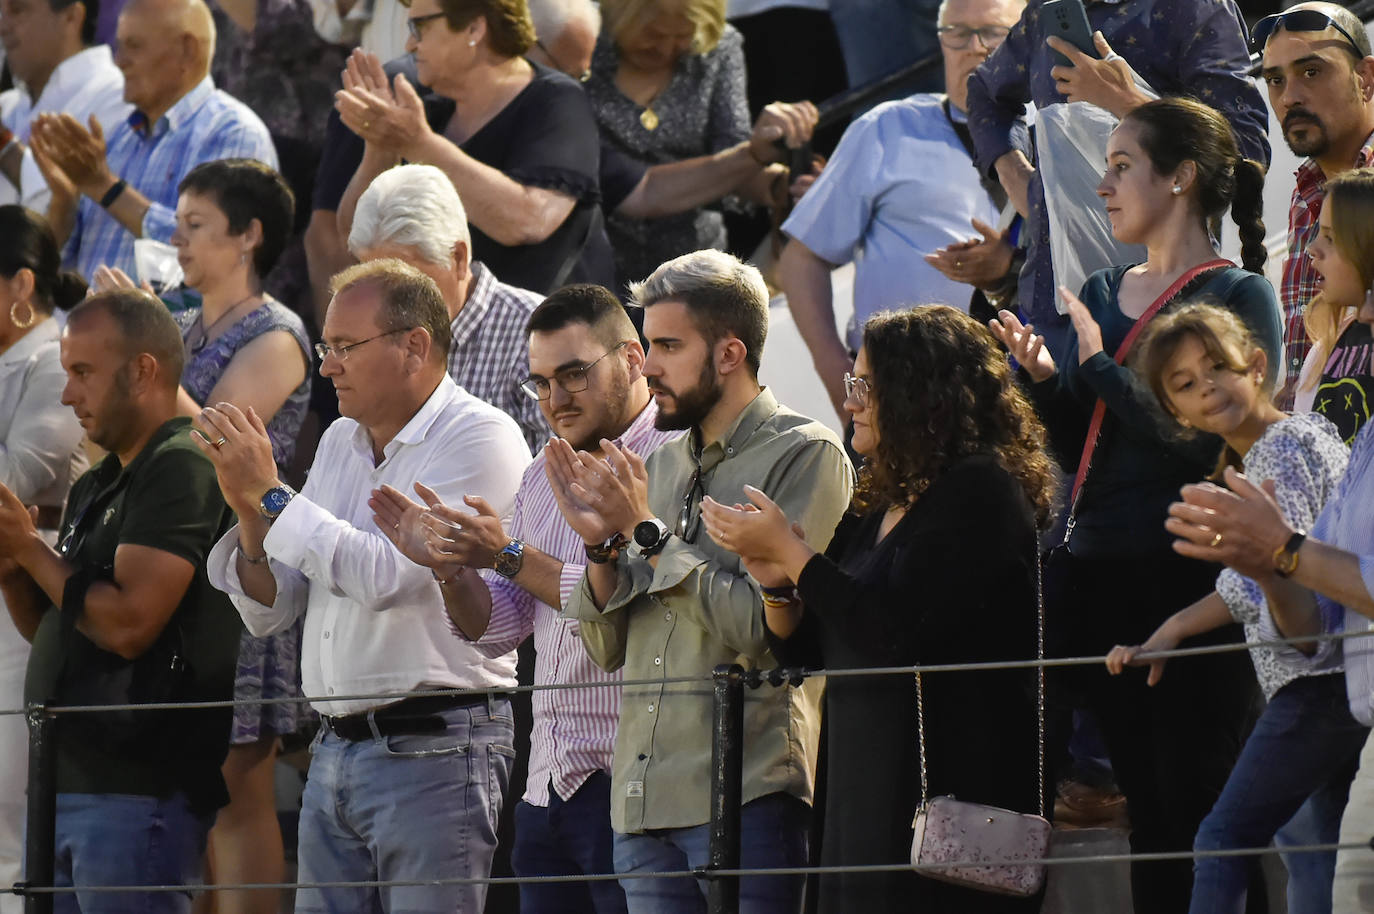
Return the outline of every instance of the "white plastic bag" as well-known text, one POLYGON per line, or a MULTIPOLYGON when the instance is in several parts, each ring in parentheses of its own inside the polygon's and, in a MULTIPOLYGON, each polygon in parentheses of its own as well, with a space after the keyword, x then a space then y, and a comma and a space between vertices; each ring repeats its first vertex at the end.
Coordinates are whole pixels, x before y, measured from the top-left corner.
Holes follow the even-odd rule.
POLYGON ((182 284, 184 276, 178 260, 176 248, 169 244, 150 239, 141 238, 134 241, 136 274, 135 282, 140 284, 146 280, 157 295, 177 288, 182 284))

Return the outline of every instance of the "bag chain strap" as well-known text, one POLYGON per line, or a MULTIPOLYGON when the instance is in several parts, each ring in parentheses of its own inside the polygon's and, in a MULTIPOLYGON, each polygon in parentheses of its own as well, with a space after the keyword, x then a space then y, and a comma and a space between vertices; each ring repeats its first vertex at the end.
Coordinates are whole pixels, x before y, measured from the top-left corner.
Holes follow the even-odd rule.
MULTIPOLYGON (((1040 817, 1044 818, 1046 814, 1046 753, 1045 749, 1046 727, 1045 667, 1041 665, 1036 667, 1037 683, 1037 713, 1038 747, 1037 766, 1038 778, 1037 803, 1040 817)), ((923 809, 928 805, 929 794, 925 745, 923 693, 921 675, 918 671, 914 676, 916 689, 921 802, 919 808, 923 809)), ((1034 556, 1036 571, 1037 611, 1037 659, 1043 661, 1045 656, 1044 638, 1045 620, 1042 568, 1039 551, 1039 540, 1037 535, 1034 556)))

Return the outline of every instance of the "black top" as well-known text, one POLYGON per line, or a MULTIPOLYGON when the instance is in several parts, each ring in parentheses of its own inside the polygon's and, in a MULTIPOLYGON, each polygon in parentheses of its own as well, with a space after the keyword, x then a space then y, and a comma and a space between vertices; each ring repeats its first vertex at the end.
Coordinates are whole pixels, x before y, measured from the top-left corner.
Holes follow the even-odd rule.
MULTIPOLYGON (((1163 527, 1168 505, 1176 500, 1181 485, 1200 481, 1212 472, 1223 446, 1220 437, 1186 433, 1162 412, 1147 385, 1127 367, 1117 365, 1112 356, 1136 320, 1121 312, 1118 301, 1121 280, 1132 265, 1122 265, 1095 272, 1086 281, 1079 296, 1100 326, 1104 349, 1080 365, 1076 335, 1070 330, 1063 351, 1055 354, 1058 373, 1054 378, 1032 386, 1031 394, 1049 432, 1054 451, 1062 467, 1071 474, 1077 470, 1091 414, 1099 397, 1107 404, 1100 439, 1077 507, 1071 549, 1075 556, 1086 558, 1117 558, 1170 551, 1172 538, 1163 527)), ((1231 310, 1253 331, 1272 365, 1281 365, 1282 332, 1277 298, 1267 278, 1231 266, 1205 275, 1160 310, 1163 315, 1184 303, 1204 302, 1231 310)))
MULTIPOLYGON (((824 555, 812 558, 797 581, 805 609, 801 626, 789 640, 769 635, 776 658, 786 666, 845 668, 1034 658, 1037 627, 1035 564, 1038 548, 1033 511, 1018 482, 990 456, 964 459, 936 480, 882 541, 874 544, 883 514, 846 515, 824 555)), ((829 770, 821 857, 823 865, 908 863, 919 790, 915 683, 909 676, 837 677, 828 681, 825 702, 829 770)), ((929 674, 923 677, 930 796, 946 795, 1027 812, 1037 812, 1035 679, 1026 671, 929 674)), ((950 887, 908 874, 822 876, 821 912, 970 911, 1035 910, 1036 901, 1013 900, 950 887)))
POLYGON ((1350 446, 1361 427, 1369 420, 1374 404, 1374 342, 1369 325, 1356 320, 1342 332, 1324 366, 1313 401, 1312 410, 1323 415, 1335 424, 1343 440, 1350 446))
MULTIPOLYGON (((578 201, 570 215, 546 240, 531 245, 507 246, 493 240, 471 225, 472 257, 487 266, 500 281, 545 295, 564 282, 612 283, 613 267, 599 204, 600 141, 590 105, 580 86, 566 75, 531 61, 535 76, 525 88, 460 148, 474 159, 500 171, 520 184, 563 192, 578 201)), ((325 147, 316 180, 313 208, 335 211, 362 158, 364 143, 331 112, 325 147)), ((430 129, 442 133, 456 110, 454 102, 418 85, 430 129)), ((414 83, 414 59, 409 54, 389 62, 385 68, 390 77, 401 71, 414 83)))
MULTIPOLYGON (((97 646, 73 627, 79 607, 48 608, 34 637, 25 684, 25 701, 64 704, 109 704, 115 699, 108 688, 122 677, 133 679, 134 701, 223 701, 232 698, 242 624, 227 597, 209 585, 204 565, 208 552, 232 520, 218 487, 213 466, 190 441, 190 419, 178 416, 164 424, 127 468, 111 453, 74 484, 61 527, 68 562, 100 579, 110 579, 116 549, 125 543, 146 546, 180 556, 195 566, 194 578, 157 643, 138 659, 129 662, 97 646), (185 659, 186 671, 168 695, 159 691, 162 664, 174 652, 185 659)), ((182 790, 195 811, 209 813, 229 800, 220 771, 226 754, 231 726, 231 708, 205 710, 79 714, 59 716, 57 786, 59 792, 128 794, 163 796, 182 790)))

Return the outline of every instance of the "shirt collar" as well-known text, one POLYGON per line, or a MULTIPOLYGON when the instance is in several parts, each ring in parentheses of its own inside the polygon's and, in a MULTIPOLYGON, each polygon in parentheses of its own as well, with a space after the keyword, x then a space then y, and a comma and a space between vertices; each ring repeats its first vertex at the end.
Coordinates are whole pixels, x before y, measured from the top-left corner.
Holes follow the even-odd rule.
POLYGON ((485 316, 492 306, 497 286, 497 281, 493 273, 478 261, 472 260, 469 267, 471 278, 470 292, 465 303, 451 322, 452 346, 456 348, 466 341, 485 316))
POLYGON ((199 110, 208 99, 215 88, 212 78, 208 74, 190 91, 181 97, 163 116, 157 124, 149 125, 146 116, 137 109, 129 115, 128 123, 137 132, 143 135, 158 135, 178 128, 191 121, 199 110))
POLYGON ((61 330, 56 319, 49 316, 34 326, 7 350, 0 354, 0 371, 9 365, 23 364, 41 346, 59 339, 61 330))
MULTIPOLYGON (((1295 172, 1299 191, 1307 189, 1324 186, 1326 179, 1325 174, 1315 159, 1309 158, 1302 162, 1295 172)), ((1374 131, 1366 139, 1358 153, 1352 167, 1357 168, 1367 167, 1374 163, 1374 131)))
MULTIPOLYGON (((85 84, 99 77, 103 71, 112 70, 114 66, 110 46, 101 44, 89 47, 65 59, 55 67, 39 99, 54 93, 56 98, 65 99, 85 84)), ((27 86, 20 85, 21 93, 33 104, 38 103, 31 98, 27 86)))
MULTIPOLYGON (((710 443, 701 449, 699 462, 703 471, 709 471, 722 461, 734 456, 743 450, 754 433, 777 411, 779 404, 771 391, 764 387, 749 405, 745 407, 721 439, 710 443)), ((699 429, 693 429, 691 442, 694 451, 699 440, 699 429)))
MULTIPOLYGON (((419 443, 425 439, 444 408, 456 395, 458 391, 457 385, 446 372, 433 392, 395 436, 383 448, 384 460, 388 460, 403 446, 419 443)), ((371 453, 371 443, 365 430, 360 426, 361 444, 371 453)))

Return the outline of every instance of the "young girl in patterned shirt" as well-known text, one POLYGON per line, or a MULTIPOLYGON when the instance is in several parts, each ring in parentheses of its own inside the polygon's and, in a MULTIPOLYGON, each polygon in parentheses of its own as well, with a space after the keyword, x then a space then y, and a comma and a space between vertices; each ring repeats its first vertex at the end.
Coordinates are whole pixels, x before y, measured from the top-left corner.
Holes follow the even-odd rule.
MULTIPOLYGON (((1314 413, 1287 416, 1273 404, 1266 355, 1243 323, 1231 311, 1194 303, 1155 320, 1147 331, 1135 370, 1168 416, 1186 433, 1194 430, 1219 436, 1225 443, 1215 479, 1226 465, 1237 466, 1252 480, 1271 480, 1277 500, 1289 522, 1299 529, 1309 529, 1344 471, 1349 453, 1332 422, 1314 413)), ((1194 842, 1195 850, 1265 848, 1273 839, 1281 846, 1335 843, 1346 793, 1367 731, 1350 716, 1339 666, 1299 671, 1284 665, 1271 648, 1251 647, 1252 661, 1268 702, 1213 809, 1203 821, 1194 842)), ((1143 645, 1113 647, 1106 660, 1110 673, 1120 674, 1126 665, 1149 665, 1148 684, 1154 687, 1163 674, 1165 661, 1138 658, 1141 653, 1174 649, 1183 640, 1239 621, 1250 643, 1261 641, 1259 619, 1268 609, 1260 585, 1229 568, 1220 573, 1215 591, 1167 619, 1143 645)), ((1196 862, 1190 912, 1242 909, 1253 862, 1242 857, 1199 857, 1196 862)), ((1335 853, 1287 853, 1289 910, 1330 911, 1335 853)))

